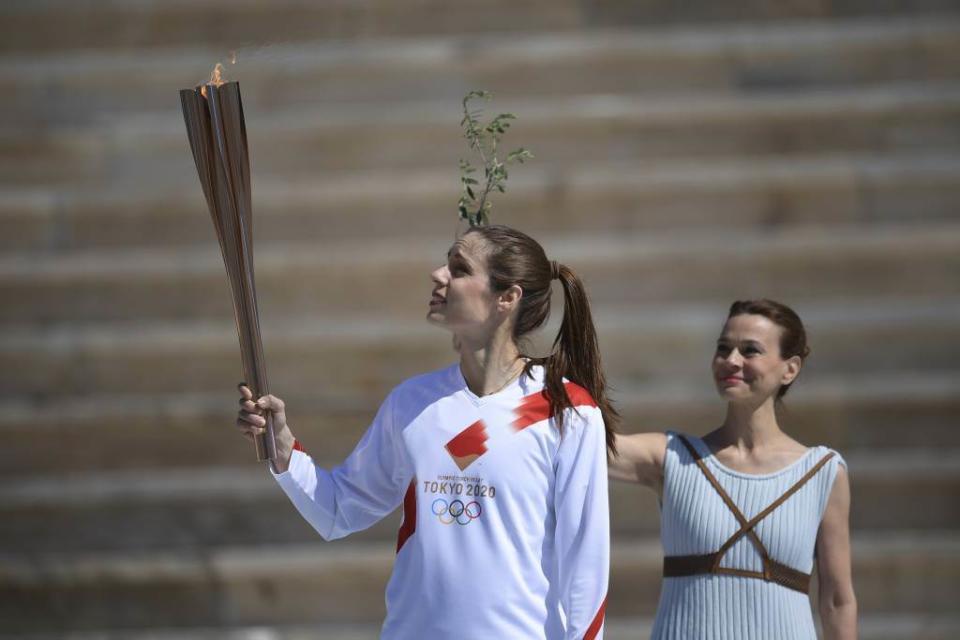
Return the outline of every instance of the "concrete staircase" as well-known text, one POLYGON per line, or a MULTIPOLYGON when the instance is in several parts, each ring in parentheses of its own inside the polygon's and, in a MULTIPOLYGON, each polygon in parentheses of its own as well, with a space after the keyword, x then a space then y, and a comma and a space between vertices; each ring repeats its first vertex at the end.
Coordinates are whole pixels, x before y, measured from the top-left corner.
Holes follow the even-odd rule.
MULTIPOLYGON (((252 150, 258 290, 272 387, 287 400, 297 435, 320 460, 332 464, 349 452, 386 392, 405 377, 451 361, 448 339, 423 323, 430 268, 442 258, 456 227, 459 98, 471 87, 495 91, 494 109, 519 114, 507 142, 532 148, 538 159, 514 172, 493 216, 537 235, 550 254, 583 273, 594 304, 606 363, 628 430, 708 430, 722 413, 706 373, 711 346, 730 300, 756 296, 780 298, 796 307, 809 326, 814 355, 787 404, 783 422, 800 440, 837 447, 850 462, 855 571, 864 639, 960 637, 953 599, 960 572, 960 325, 960 20, 948 2, 684 2, 500 0, 473 6, 436 2, 85 2, 12 0, 0 7, 0 219, 0 362, 0 638, 368 639, 376 637, 399 515, 336 545, 319 542, 232 429, 239 356, 226 279, 188 149, 175 91, 196 84, 229 49, 241 49, 228 77, 241 80, 252 150)), ((660 558, 656 501, 636 488, 617 485, 612 488, 614 556, 607 637, 645 638, 657 603, 660 558)))

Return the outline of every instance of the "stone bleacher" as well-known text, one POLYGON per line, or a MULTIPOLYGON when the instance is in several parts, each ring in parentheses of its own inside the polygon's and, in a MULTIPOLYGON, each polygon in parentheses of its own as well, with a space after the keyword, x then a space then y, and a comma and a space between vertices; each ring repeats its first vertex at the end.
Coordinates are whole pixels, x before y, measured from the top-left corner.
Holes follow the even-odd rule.
MULTIPOLYGON (((227 282, 188 147, 176 92, 201 80, 233 48, 240 62, 226 73, 241 82, 251 147, 258 289, 271 387, 287 401, 295 433, 318 459, 332 465, 349 452, 386 393, 403 378, 450 362, 449 339, 424 323, 430 271, 442 258, 456 228, 459 99, 472 87, 494 91, 493 109, 519 115, 506 142, 531 148, 537 159, 514 172, 493 217, 537 235, 550 254, 583 274, 594 305, 605 362, 627 429, 709 431, 723 413, 706 372, 713 342, 731 300, 766 295, 793 305, 809 325, 814 357, 788 399, 782 423, 802 441, 837 447, 851 465, 854 569, 864 640, 960 638, 955 602, 960 562, 960 288, 960 17, 947 0, 794 2, 500 0, 472 5, 422 0, 86 2, 10 0, 0 7, 0 210, 0 361, 0 639, 23 638, 325 638, 365 640, 376 638, 399 513, 345 541, 325 544, 298 515, 232 427, 241 365, 227 282)), ((607 638, 645 638, 658 600, 660 558, 656 501, 635 486, 611 487, 614 542, 607 638)))

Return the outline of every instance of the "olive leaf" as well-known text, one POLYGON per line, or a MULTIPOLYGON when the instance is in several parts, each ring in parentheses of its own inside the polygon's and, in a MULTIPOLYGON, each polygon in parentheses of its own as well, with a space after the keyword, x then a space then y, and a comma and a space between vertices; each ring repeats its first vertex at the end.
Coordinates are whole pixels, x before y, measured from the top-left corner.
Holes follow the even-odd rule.
POLYGON ((488 224, 492 202, 487 198, 494 190, 504 194, 509 174, 506 167, 515 163, 521 164, 535 156, 523 146, 509 152, 502 161, 498 155, 498 149, 505 134, 517 116, 510 113, 500 113, 486 124, 481 123, 482 109, 471 107, 471 100, 488 100, 493 96, 489 91, 471 90, 462 99, 463 117, 460 123, 470 151, 477 155, 484 171, 483 183, 470 176, 478 171, 469 160, 460 159, 459 164, 461 176, 461 195, 458 202, 459 218, 468 222, 471 227, 488 224))

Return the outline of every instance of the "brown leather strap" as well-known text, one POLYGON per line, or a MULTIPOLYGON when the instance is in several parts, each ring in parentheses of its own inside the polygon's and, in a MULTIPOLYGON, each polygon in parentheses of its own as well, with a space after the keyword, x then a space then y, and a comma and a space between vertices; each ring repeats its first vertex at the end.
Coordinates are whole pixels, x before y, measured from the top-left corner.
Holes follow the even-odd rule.
POLYGON ((674 577, 707 573, 735 575, 758 578, 775 582, 789 588, 807 593, 809 589, 810 575, 782 564, 770 558, 765 546, 754 531, 755 526, 801 488, 835 455, 832 451, 825 456, 776 500, 755 516, 748 520, 739 509, 704 462, 699 452, 685 436, 679 435, 680 439, 691 455, 700 470, 710 483, 739 523, 741 528, 729 538, 715 554, 680 556, 668 556, 664 558, 664 577, 674 577), (743 535, 747 535, 761 556, 763 568, 762 572, 722 567, 720 563, 727 552, 743 535))
POLYGON ((770 581, 808 595, 810 589, 811 575, 782 564, 771 559, 770 581))
POLYGON ((682 577, 708 573, 713 573, 713 566, 716 555, 715 553, 699 555, 665 556, 663 560, 663 577, 682 577))
POLYGON ((714 554, 679 556, 665 556, 663 563, 663 577, 683 577, 703 574, 732 575, 765 580, 807 594, 812 576, 770 559, 768 573, 725 567, 713 567, 718 554, 714 554))
MULTIPOLYGON (((782 504, 802 487, 834 456, 834 452, 830 452, 822 458, 802 477, 778 498, 767 507, 752 518, 745 524, 741 524, 741 530, 734 534, 721 548, 720 552, 721 556, 741 537, 746 533, 752 532, 755 526, 782 504)), ((755 535, 750 540, 760 541, 755 535)))
POLYGON ((765 547, 751 527, 748 527, 748 520, 727 493, 719 482, 706 465, 699 452, 685 436, 679 435, 681 441, 690 453, 698 467, 719 495, 741 526, 735 537, 728 540, 715 555, 712 570, 720 569, 720 564, 726 552, 741 535, 745 531, 760 555, 765 569, 769 561, 769 556, 765 547))

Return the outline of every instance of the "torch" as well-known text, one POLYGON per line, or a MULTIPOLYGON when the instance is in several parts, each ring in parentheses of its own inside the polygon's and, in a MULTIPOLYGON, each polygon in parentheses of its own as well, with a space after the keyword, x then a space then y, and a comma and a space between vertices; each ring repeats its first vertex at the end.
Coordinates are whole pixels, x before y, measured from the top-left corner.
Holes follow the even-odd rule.
MULTIPOLYGON (((180 97, 189 141, 203 191, 216 233, 229 280, 245 378, 256 398, 269 393, 261 339, 254 279, 251 192, 248 147, 240 92, 238 82, 224 82, 221 77, 222 66, 217 64, 209 81, 192 89, 180 90, 180 97)), ((257 459, 261 461, 276 459, 276 451, 272 414, 266 412, 266 433, 254 437, 257 459)))

